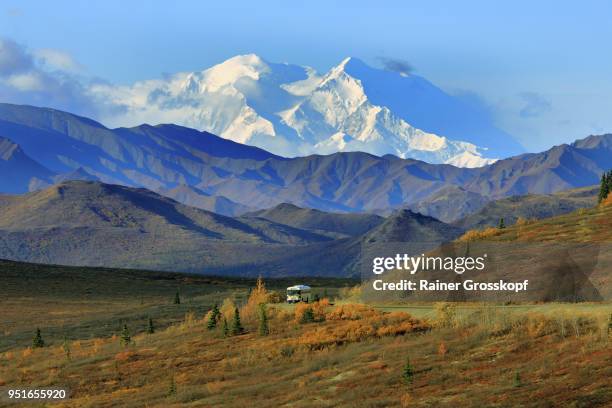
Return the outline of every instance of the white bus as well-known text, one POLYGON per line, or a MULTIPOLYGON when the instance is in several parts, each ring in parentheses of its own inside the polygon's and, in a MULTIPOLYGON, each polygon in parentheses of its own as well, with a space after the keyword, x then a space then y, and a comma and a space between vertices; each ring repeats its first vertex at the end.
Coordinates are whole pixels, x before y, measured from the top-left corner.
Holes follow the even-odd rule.
POLYGON ((287 288, 287 303, 308 302, 310 297, 311 288, 306 285, 296 285, 287 288))

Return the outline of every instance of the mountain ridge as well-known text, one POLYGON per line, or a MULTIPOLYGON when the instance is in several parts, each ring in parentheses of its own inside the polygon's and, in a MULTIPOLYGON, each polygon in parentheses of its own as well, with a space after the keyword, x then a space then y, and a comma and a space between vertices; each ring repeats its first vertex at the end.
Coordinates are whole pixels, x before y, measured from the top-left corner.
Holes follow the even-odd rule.
POLYGON ((230 141, 208 133, 171 125, 109 129, 98 123, 63 112, 42 108, 0 104, 0 134, 8 134, 30 157, 56 174, 70 173, 79 168, 103 182, 145 188, 156 191, 188 185, 208 195, 226 198, 235 203, 255 209, 270 208, 284 202, 325 211, 364 212, 409 207, 448 222, 454 221, 494 199, 531 193, 544 194, 599 183, 600 174, 612 167, 612 135, 593 136, 570 144, 560 145, 541 153, 531 153, 500 160, 482 168, 460 168, 445 164, 435 165, 412 159, 403 159, 390 155, 380 156, 359 152, 348 152, 292 158, 283 158, 260 149, 230 141), (444 198, 450 187, 455 198, 455 209, 444 205, 444 198))
POLYGON ((347 58, 321 75, 311 67, 269 62, 253 53, 233 57, 202 71, 176 73, 161 79, 147 80, 125 86, 99 85, 90 90, 93 94, 122 107, 125 112, 102 118, 117 124, 158 121, 171 122, 214 133, 231 140, 256 146, 283 156, 291 157, 347 151, 364 151, 379 155, 390 154, 438 163, 450 163, 468 167, 476 167, 524 150, 510 135, 496 128, 487 116, 438 88, 423 78, 413 75, 408 76, 370 67, 356 57, 347 58))
MULTIPOLYGON (((359 258, 361 246, 367 233, 367 224, 372 220, 381 225, 378 216, 347 214, 318 214, 326 222, 337 217, 341 227, 347 228, 347 221, 361 219, 361 230, 348 237, 340 237, 267 220, 261 217, 229 217, 186 206, 149 190, 101 183, 96 181, 69 181, 24 195, 0 195, 0 258, 32 262, 68 265, 122 267, 215 274, 255 276, 261 274, 268 276, 354 276, 358 274, 355 263, 359 258)), ((411 232, 411 239, 431 229, 426 224, 411 232)), ((431 231, 439 238, 438 227, 445 225, 438 221, 430 221, 437 224, 431 231)), ((405 221, 411 223, 410 218, 430 218, 410 213, 405 221)), ((386 235, 383 230, 378 236, 386 235)))

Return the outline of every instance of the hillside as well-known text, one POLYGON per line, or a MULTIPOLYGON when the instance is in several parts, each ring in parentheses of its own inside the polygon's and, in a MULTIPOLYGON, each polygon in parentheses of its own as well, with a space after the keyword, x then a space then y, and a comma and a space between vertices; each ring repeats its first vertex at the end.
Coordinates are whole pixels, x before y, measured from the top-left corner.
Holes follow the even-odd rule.
POLYGON ((214 196, 192 186, 182 184, 176 187, 168 189, 163 188, 158 190, 159 194, 173 199, 186 205, 228 216, 236 216, 241 215, 251 210, 250 207, 234 202, 222 196, 214 196))
MULTIPOLYGON (((424 241, 437 244, 455 239, 462 231, 433 218, 402 210, 385 220, 376 216, 349 214, 328 214, 290 207, 289 211, 307 215, 292 224, 306 226, 307 222, 321 229, 305 229, 253 216, 232 218, 187 206, 147 190, 87 181, 72 181, 21 196, 0 196, 0 256, 12 260, 69 265, 123 267, 229 275, 254 276, 358 276, 363 244, 375 242, 420 243, 424 241), (370 230, 370 223, 379 224, 370 230)), ((280 215, 278 207, 273 213, 280 215)))
POLYGON ((513 225, 518 218, 531 219, 541 219, 569 213, 580 208, 591 208, 596 204, 599 187, 595 186, 568 190, 546 195, 529 194, 522 196, 515 196, 490 202, 476 212, 452 224, 464 229, 482 228, 488 226, 497 226, 502 217, 507 225, 513 225))
POLYGON ((186 206, 146 190, 92 182, 74 181, 60 184, 41 191, 19 196, 0 196, 0 256, 12 259, 48 263, 100 266, 116 266, 204 272, 209 268, 213 270, 239 269, 269 260, 284 253, 283 247, 330 241, 328 237, 261 219, 235 219, 186 206), (240 257, 229 256, 237 251, 245 251, 240 257))
POLYGON ((530 284, 539 290, 538 297, 546 301, 555 300, 574 301, 587 299, 609 301, 612 297, 612 218, 612 205, 608 204, 589 208, 582 208, 567 214, 530 222, 520 223, 503 229, 489 228, 482 230, 471 230, 459 239, 460 244, 469 242, 471 251, 487 252, 493 264, 493 273, 501 273, 507 276, 530 278, 530 284), (564 293, 572 294, 569 298, 564 293))
POLYGON ((480 237, 474 237, 475 241, 503 242, 531 242, 588 243, 599 244, 612 243, 612 205, 608 203, 588 208, 582 208, 567 214, 511 226, 501 230, 497 229, 480 237))
POLYGON ((416 203, 409 205, 410 209, 416 212, 436 218, 447 223, 452 223, 469 214, 473 214, 484 206, 491 199, 477 193, 469 191, 460 186, 449 185, 438 190, 416 203))
POLYGON ((384 218, 373 214, 341 213, 329 213, 314 209, 303 208, 290 204, 284 203, 270 209, 251 212, 244 215, 247 217, 254 217, 263 218, 275 222, 303 229, 312 230, 323 233, 331 234, 335 234, 340 237, 345 236, 355 236, 363 234, 382 223, 384 218))
POLYGON ((25 154, 21 147, 7 138, 0 137, 0 192, 11 193, 24 193, 36 186, 38 182, 43 182, 50 179, 55 174, 25 154))
POLYGON ((151 190, 172 189, 181 184, 191 186, 211 196, 221 197, 254 209, 270 208, 287 201, 299 206, 327 211, 364 212, 408 207, 450 221, 463 217, 474 210, 474 204, 515 195, 544 194, 597 184, 603 171, 612 168, 612 135, 593 136, 568 145, 557 146, 547 151, 508 158, 480 168, 470 169, 434 164, 388 155, 380 157, 365 153, 337 153, 326 156, 315 155, 290 159, 280 157, 260 149, 233 142, 208 133, 174 125, 143 125, 132 128, 109 129, 89 119, 50 109, 4 104, 0 104, 0 134, 8 134, 34 160, 58 175, 80 168, 103 182, 146 188, 151 190), (453 197, 453 209, 443 205, 444 197, 453 197), (433 210, 428 213, 429 202, 433 210))
POLYGON ((365 241, 371 243, 375 242, 382 243, 405 242, 432 242, 441 243, 453 240, 462 234, 463 230, 459 228, 446 224, 432 217, 427 216, 407 210, 400 210, 387 218, 383 223, 366 234, 365 241))

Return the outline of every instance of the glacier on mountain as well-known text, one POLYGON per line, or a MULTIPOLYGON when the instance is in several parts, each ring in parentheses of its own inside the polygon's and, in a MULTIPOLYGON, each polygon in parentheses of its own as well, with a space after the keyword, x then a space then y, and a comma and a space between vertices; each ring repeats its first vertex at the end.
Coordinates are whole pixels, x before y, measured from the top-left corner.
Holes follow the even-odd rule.
POLYGON ((506 135, 488 124, 481 125, 478 118, 465 114, 465 120, 475 122, 472 133, 468 127, 459 131, 449 126, 462 112, 453 99, 423 79, 374 69, 354 58, 347 58, 322 76, 311 68, 282 63, 270 63, 253 54, 234 57, 203 71, 178 73, 162 79, 148 80, 125 86, 98 84, 91 87, 92 94, 119 108, 112 117, 102 118, 111 125, 129 126, 141 123, 174 123, 207 131, 237 142, 257 146, 276 154, 288 157, 334 153, 340 151, 362 151, 381 156, 387 154, 435 163, 447 163, 462 167, 479 167, 492 162, 503 153, 517 153, 496 148, 506 135), (421 121, 432 129, 417 127, 412 121, 421 121))

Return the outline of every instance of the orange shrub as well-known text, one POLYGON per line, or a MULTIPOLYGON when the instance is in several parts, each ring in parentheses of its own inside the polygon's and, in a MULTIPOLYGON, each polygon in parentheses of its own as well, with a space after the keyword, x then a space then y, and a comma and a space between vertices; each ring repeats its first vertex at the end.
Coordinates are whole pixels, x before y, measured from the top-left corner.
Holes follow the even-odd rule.
POLYGON ((603 206, 605 206, 612 205, 612 194, 608 194, 607 198, 602 201, 601 204, 603 206))
POLYGON ((118 361, 133 361, 137 359, 137 356, 135 352, 131 351, 123 351, 125 352, 120 352, 115 355, 115 360, 118 361))
POLYGON ((447 353, 447 348, 444 342, 441 342, 438 348, 438 354, 442 356, 445 356, 447 353))
POLYGON ((331 312, 327 314, 327 320, 358 320, 363 318, 368 317, 376 316, 382 313, 365 305, 359 304, 347 304, 335 307, 331 312))
POLYGON ((314 315, 315 320, 318 321, 324 321, 326 318, 327 309, 329 308, 330 304, 329 300, 327 299, 322 299, 322 300, 312 303, 312 307, 314 315))
POLYGON ((306 311, 313 308, 311 304, 303 303, 298 303, 295 308, 294 311, 294 317, 296 322, 299 323, 301 322, 303 318, 306 311))
MULTIPOLYGON (((411 317, 409 314, 400 312, 392 313, 386 313, 374 311, 362 305, 345 305, 343 312, 351 309, 345 306, 361 306, 361 308, 357 308, 368 314, 368 317, 354 318, 338 318, 333 325, 320 326, 306 332, 298 339, 298 344, 302 345, 311 350, 318 350, 347 343, 363 341, 368 338, 403 335, 407 333, 427 330, 430 328, 426 324, 411 317)), ((341 316, 349 317, 346 313, 336 313, 335 316, 341 316)))
POLYGON ((482 240, 499 235, 502 232, 499 228, 489 227, 482 230, 470 230, 463 234, 458 240, 461 242, 468 242, 473 241, 482 240))

